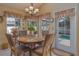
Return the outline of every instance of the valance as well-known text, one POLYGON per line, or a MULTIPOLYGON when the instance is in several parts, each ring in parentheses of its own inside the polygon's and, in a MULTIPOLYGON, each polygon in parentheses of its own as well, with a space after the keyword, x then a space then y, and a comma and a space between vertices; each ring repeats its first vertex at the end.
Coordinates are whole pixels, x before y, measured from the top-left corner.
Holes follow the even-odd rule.
POLYGON ((70 8, 72 9, 69 9, 58 12, 55 13, 55 19, 56 19, 66 16, 70 17, 75 16, 75 8, 70 8))
POLYGON ((11 16, 19 18, 23 18, 25 16, 22 14, 10 11, 4 11, 4 15, 7 16, 11 16))

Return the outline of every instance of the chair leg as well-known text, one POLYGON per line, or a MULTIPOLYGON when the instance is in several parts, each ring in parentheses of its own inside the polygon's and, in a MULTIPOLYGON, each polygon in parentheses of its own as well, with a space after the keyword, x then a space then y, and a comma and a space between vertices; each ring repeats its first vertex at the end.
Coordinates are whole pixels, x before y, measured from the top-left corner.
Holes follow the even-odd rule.
POLYGON ((10 54, 12 57, 12 52, 10 54))
POLYGON ((29 56, 32 56, 31 49, 29 52, 29 56))
POLYGON ((52 56, 52 48, 50 48, 50 56, 52 56))
POLYGON ((51 53, 50 51, 50 55, 51 57, 51 53))
POLYGON ((21 55, 24 56, 25 56, 25 52, 21 52, 21 55))
POLYGON ((12 56, 12 49, 10 55, 12 56))
POLYGON ((25 56, 25 52, 23 52, 23 56, 25 56))

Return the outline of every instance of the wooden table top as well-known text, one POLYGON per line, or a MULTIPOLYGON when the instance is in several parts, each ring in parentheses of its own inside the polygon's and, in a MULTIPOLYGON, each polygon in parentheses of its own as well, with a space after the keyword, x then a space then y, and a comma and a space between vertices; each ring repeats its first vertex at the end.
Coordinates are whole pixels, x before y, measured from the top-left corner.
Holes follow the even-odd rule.
POLYGON ((30 37, 26 36, 22 36, 18 38, 18 41, 22 43, 36 43, 44 41, 44 38, 38 37, 30 37))

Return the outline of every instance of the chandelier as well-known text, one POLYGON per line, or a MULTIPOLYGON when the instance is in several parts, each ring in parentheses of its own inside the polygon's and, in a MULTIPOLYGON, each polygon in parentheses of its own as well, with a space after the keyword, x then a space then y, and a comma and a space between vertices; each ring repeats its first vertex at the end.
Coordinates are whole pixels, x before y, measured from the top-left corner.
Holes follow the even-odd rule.
POLYGON ((31 5, 27 8, 25 8, 25 12, 31 15, 37 14, 39 11, 39 9, 38 8, 34 8, 33 3, 31 3, 31 5))

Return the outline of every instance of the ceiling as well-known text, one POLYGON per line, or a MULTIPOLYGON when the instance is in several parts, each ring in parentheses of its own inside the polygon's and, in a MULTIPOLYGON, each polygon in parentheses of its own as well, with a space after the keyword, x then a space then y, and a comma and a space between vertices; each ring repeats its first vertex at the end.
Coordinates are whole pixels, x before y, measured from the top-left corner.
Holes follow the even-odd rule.
MULTIPOLYGON (((3 6, 16 9, 19 10, 24 11, 24 9, 31 5, 30 3, 0 3, 0 6, 3 6)), ((44 4, 40 3, 35 3, 33 5, 35 8, 39 8, 44 4)))

